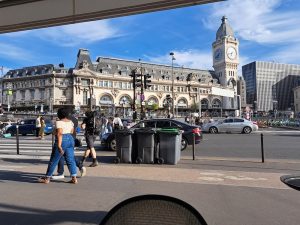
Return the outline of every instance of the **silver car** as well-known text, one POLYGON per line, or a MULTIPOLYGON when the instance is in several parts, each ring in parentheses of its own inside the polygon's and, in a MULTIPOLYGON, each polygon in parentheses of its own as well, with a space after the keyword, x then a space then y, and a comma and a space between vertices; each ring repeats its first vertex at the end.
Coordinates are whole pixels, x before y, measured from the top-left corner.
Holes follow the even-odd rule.
POLYGON ((252 132, 252 131, 256 131, 259 129, 258 128, 257 124, 253 123, 253 122, 243 118, 227 118, 223 120, 217 120, 219 121, 207 123, 202 126, 202 131, 212 133, 224 132, 231 133, 243 133, 248 134, 252 132))

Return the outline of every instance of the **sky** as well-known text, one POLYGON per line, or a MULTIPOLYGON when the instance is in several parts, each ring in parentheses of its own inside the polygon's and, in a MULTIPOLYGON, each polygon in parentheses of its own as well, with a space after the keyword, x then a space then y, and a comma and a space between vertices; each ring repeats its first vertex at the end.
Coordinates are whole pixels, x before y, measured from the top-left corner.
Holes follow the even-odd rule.
POLYGON ((90 22, 18 32, 4 34, 0 34, 0 66, 4 67, 4 75, 8 70, 37 65, 62 63, 71 68, 75 66, 77 53, 80 48, 89 49, 92 61, 95 61, 98 56, 110 57, 147 62, 170 65, 171 61, 170 52, 174 52, 176 60, 174 62, 174 66, 201 69, 212 69, 212 44, 215 40, 215 35, 221 23, 221 19, 224 15, 228 17, 228 21, 240 43, 240 56, 239 75, 241 75, 241 66, 254 61, 271 61, 281 63, 300 64, 300 0, 229 0, 228 1, 162 11, 90 22))

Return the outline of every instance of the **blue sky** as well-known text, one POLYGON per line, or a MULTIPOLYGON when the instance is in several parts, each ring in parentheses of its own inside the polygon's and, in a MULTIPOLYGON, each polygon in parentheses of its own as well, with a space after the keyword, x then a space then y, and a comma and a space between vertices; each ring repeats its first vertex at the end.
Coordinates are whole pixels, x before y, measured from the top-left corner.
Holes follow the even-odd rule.
POLYGON ((300 0, 230 0, 229 1, 163 11, 131 16, 70 25, 4 34, 0 34, 0 66, 4 66, 4 72, 10 69, 15 69, 29 66, 45 64, 58 64, 62 62, 68 67, 73 67, 76 62, 76 56, 79 48, 89 49, 93 61, 99 56, 111 57, 132 60, 142 59, 142 61, 163 64, 171 64, 171 59, 169 55, 171 51, 175 53, 175 66, 203 69, 212 69, 212 52, 211 48, 217 30, 221 23, 221 16, 226 15, 231 26, 240 42, 240 67, 255 60, 268 61, 273 61, 281 63, 300 64, 300 16, 300 0))

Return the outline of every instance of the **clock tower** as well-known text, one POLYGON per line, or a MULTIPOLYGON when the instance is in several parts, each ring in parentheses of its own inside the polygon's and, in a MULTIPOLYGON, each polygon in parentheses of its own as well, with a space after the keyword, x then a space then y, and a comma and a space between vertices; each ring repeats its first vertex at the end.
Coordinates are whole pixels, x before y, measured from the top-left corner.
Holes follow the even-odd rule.
POLYGON ((230 88, 234 88, 236 93, 237 85, 236 85, 238 78, 237 72, 237 68, 239 63, 239 50, 238 48, 239 44, 238 39, 234 37, 234 33, 227 21, 227 19, 224 15, 222 18, 222 23, 217 32, 216 37, 216 41, 212 43, 213 57, 213 66, 216 75, 220 82, 223 87, 230 88))
POLYGON ((213 57, 213 67, 215 71, 215 74, 219 81, 222 87, 233 90, 234 94, 229 96, 225 94, 222 97, 222 104, 221 106, 223 110, 227 110, 231 111, 237 108, 238 103, 237 96, 237 85, 238 77, 237 70, 239 62, 239 50, 238 48, 239 44, 238 39, 234 37, 234 33, 227 21, 227 17, 223 16, 222 19, 222 23, 217 32, 216 36, 216 40, 212 43, 213 57))

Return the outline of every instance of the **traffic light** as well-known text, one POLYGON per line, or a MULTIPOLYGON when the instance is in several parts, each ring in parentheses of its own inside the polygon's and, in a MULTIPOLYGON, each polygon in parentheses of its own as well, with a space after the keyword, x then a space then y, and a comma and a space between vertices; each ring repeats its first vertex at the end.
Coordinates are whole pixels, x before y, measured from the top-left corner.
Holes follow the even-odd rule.
POLYGON ((140 74, 136 74, 136 80, 135 87, 141 87, 142 85, 142 75, 140 74))
POLYGON ((151 75, 147 74, 145 75, 144 76, 144 88, 146 89, 151 86, 150 82, 151 83, 150 77, 151 79, 151 75))
POLYGON ((133 88, 140 87, 141 87, 142 83, 142 81, 141 74, 137 74, 136 71, 137 70, 132 70, 131 74, 128 76, 131 76, 133 79, 133 88))
POLYGON ((129 76, 133 78, 133 86, 135 89, 136 79, 136 75, 135 70, 132 70, 130 75, 129 76))

